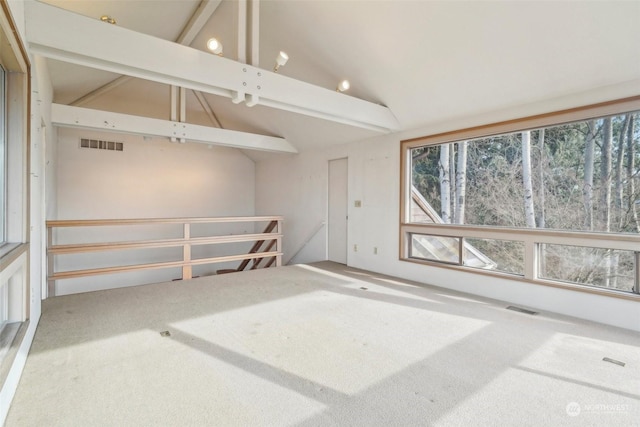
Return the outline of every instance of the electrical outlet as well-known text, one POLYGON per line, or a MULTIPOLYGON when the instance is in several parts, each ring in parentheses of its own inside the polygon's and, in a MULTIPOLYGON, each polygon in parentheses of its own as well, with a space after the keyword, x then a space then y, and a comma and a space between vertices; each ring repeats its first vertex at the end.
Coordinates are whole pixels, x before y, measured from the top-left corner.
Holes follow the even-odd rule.
POLYGON ((359 208, 363 205, 362 204, 361 200, 355 200, 354 205, 354 207, 359 208))
POLYGON ((357 244, 354 244, 353 248, 354 252, 357 252, 358 251, 358 247, 357 244))
POLYGON ((378 248, 376 247, 374 247, 373 250, 374 255, 377 255, 378 253, 378 248))

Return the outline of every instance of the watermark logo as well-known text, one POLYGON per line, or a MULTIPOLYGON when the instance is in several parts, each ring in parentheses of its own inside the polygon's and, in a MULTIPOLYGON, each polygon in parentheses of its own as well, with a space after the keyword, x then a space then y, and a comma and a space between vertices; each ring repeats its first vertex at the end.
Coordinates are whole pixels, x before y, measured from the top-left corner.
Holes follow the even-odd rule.
POLYGON ((595 414, 609 414, 627 412, 631 411, 631 404, 584 404, 582 405, 576 402, 569 402, 566 407, 566 414, 571 417, 576 417, 582 414, 588 413, 595 414))
POLYGON ((579 415, 581 411, 581 407, 579 403, 575 402, 569 402, 566 407, 566 414, 572 417, 575 417, 579 415))

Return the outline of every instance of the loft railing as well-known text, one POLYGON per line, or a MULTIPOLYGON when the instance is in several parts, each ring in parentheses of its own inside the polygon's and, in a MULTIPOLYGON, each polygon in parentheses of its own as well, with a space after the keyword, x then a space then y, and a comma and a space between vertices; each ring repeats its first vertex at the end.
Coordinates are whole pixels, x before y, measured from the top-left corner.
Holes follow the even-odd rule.
POLYGON ((241 261, 240 267, 223 272, 244 270, 249 263, 253 262, 252 269, 258 268, 263 260, 267 260, 263 268, 282 265, 282 228, 283 216, 255 216, 250 217, 175 218, 131 219, 90 220, 57 220, 47 221, 48 296, 55 296, 55 282, 58 280, 117 273, 178 267, 182 269, 182 279, 192 279, 194 266, 241 261), (182 247, 182 256, 175 260, 128 265, 115 265, 107 267, 55 271, 55 257, 66 255, 106 251, 122 251, 136 249, 152 249, 182 247), (58 229, 129 226, 140 227, 173 224, 182 226, 182 237, 178 238, 132 240, 109 242, 75 243, 56 244, 58 229), (222 224, 231 225, 239 223, 264 223, 268 223, 262 233, 250 234, 223 234, 192 237, 192 226, 199 224, 222 224), (252 248, 247 253, 201 258, 192 258, 192 246, 211 245, 221 245, 243 242, 255 242, 252 248), (265 242, 268 242, 264 250, 260 250, 265 242))

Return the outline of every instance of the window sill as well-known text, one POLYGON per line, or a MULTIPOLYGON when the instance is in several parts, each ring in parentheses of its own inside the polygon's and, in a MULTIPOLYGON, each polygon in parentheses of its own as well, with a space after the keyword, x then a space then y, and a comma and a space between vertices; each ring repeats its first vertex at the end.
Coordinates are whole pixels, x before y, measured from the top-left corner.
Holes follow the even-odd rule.
POLYGON ((640 294, 595 287, 585 285, 542 279, 531 280, 515 274, 480 269, 425 260, 420 260, 413 258, 407 258, 399 257, 400 261, 408 262, 427 266, 454 270, 465 273, 478 274, 526 283, 575 291, 628 300, 638 302, 640 302, 640 294))
POLYGON ((27 251, 29 244, 27 243, 7 243, 0 247, 0 271, 2 271, 14 261, 23 253, 27 251))

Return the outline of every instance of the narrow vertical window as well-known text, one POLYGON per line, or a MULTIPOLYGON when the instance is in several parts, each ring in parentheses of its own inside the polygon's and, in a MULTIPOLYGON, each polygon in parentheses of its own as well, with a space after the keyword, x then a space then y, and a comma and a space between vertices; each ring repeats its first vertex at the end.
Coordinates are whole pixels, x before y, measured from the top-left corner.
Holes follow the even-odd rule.
POLYGON ((7 160, 6 121, 6 107, 5 70, 0 65, 0 247, 6 242, 7 207, 7 178, 8 174, 7 169, 7 160))

